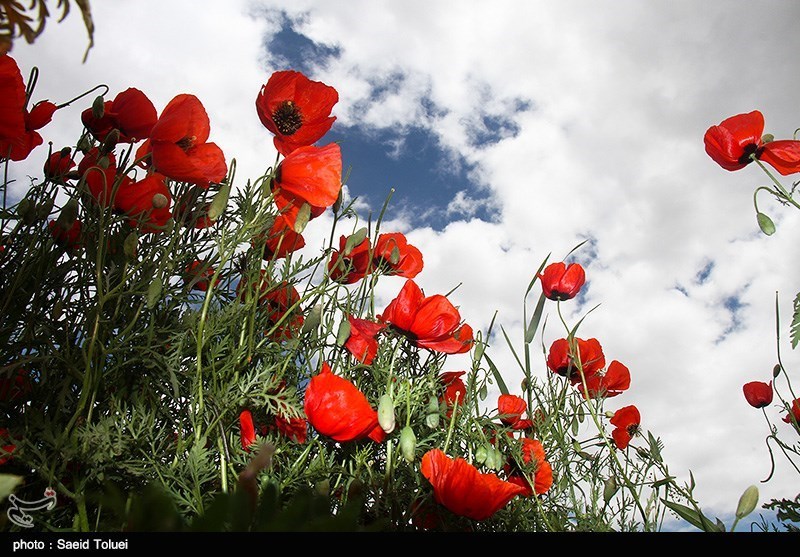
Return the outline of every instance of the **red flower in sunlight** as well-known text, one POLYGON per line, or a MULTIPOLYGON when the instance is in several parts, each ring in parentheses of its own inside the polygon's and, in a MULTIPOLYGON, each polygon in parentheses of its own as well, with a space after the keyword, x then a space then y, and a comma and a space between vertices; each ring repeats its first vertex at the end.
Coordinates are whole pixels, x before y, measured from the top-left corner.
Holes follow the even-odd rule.
POLYGON ((463 353, 469 351, 473 343, 473 330, 468 324, 461 324, 461 318, 458 311, 444 295, 435 295, 426 297, 413 280, 408 279, 396 298, 390 302, 379 319, 392 325, 408 337, 415 346, 449 354, 463 353))
MULTIPOLYGON (((619 395, 630 387, 630 373, 627 367, 616 360, 613 360, 607 369, 606 373, 602 375, 599 373, 586 378, 586 388, 588 392, 589 398, 612 397, 619 395)), ((585 398, 586 394, 581 387, 581 391, 585 398)))
POLYGON ((585 282, 585 272, 581 265, 577 263, 572 263, 565 265, 562 261, 548 265, 538 277, 540 278, 544 295, 551 300, 568 300, 574 298, 579 292, 585 282))
POLYGON ((373 265, 387 275, 396 275, 406 278, 413 278, 423 269, 423 258, 419 249, 407 243, 406 237, 401 233, 386 233, 378 235, 373 252, 373 265))
POLYGON ((431 483, 436 501, 455 514, 476 520, 484 520, 490 517, 503 507, 514 497, 524 493, 524 488, 499 479, 494 473, 483 474, 462 458, 451 459, 441 449, 432 449, 423 456, 420 469, 423 476, 431 483))
POLYGON ((319 374, 311 378, 305 393, 304 409, 309 422, 320 434, 340 442, 352 441, 369 437, 377 442, 382 442, 385 434, 378 424, 378 416, 363 393, 351 382, 332 373, 329 364, 325 361, 319 374))
POLYGON ((271 260, 284 258, 295 251, 302 249, 305 245, 305 241, 302 235, 298 234, 292 227, 284 215, 277 215, 270 229, 266 234, 256 236, 252 242, 254 249, 260 249, 257 244, 264 243, 263 260, 271 260))
POLYGON ((74 220, 68 229, 64 228, 55 221, 49 221, 48 226, 56 244, 70 250, 81 248, 80 238, 81 240, 82 223, 78 220, 74 220))
POLYGON ((249 452, 250 445, 256 441, 256 437, 255 428, 251 412, 248 410, 244 410, 239 414, 239 419, 241 434, 241 443, 244 450, 249 452))
POLYGON ((299 148, 291 152, 278 166, 273 186, 276 203, 293 227, 299 210, 305 202, 311 206, 312 218, 322 213, 324 209, 334 204, 341 190, 342 170, 341 152, 338 144, 332 143, 323 147, 308 146, 299 148))
MULTIPOLYGON (((195 260, 186 267, 183 274, 184 276, 184 281, 188 284, 194 282, 191 289, 203 291, 207 291, 209 284, 209 280, 213 277, 215 270, 211 267, 206 265, 204 261, 199 260, 195 260)), ((215 285, 219 283, 219 278, 215 283, 215 285)))
POLYGON ((795 399, 792 404, 791 408, 791 412, 786 415, 782 420, 786 423, 790 423, 795 422, 800 423, 800 399, 795 399))
MULTIPOLYGON (((86 185, 92 196, 101 206, 106 207, 112 203, 112 195, 116 181, 118 181, 116 160, 113 153, 101 154, 97 147, 93 147, 84 156, 78 166, 78 172, 84 179, 86 185)), ((132 179, 126 175, 121 178, 120 188, 124 188, 133 183, 132 179)))
POLYGON ((764 142, 762 138, 764 130, 764 117, 760 111, 756 110, 749 113, 736 115, 722 121, 719 125, 709 127, 704 137, 705 148, 708 155, 723 168, 730 171, 738 170, 749 164, 754 157, 773 166, 780 174, 785 175, 800 172, 800 140, 783 140, 764 142))
POLYGON ((137 182, 125 181, 118 188, 114 202, 114 207, 126 214, 132 226, 138 227, 144 232, 162 232, 171 217, 170 205, 172 199, 163 175, 154 173, 137 182))
POLYGON ((336 118, 330 115, 332 109, 338 100, 338 93, 334 88, 320 82, 309 80, 304 74, 294 71, 280 71, 273 73, 265 85, 261 88, 255 103, 258 116, 264 126, 275 135, 274 144, 279 153, 286 156, 299 147, 311 145, 324 136, 331 127, 336 118))
POLYGON ((103 142, 111 131, 115 129, 119 132, 119 142, 126 143, 133 143, 149 137, 151 131, 158 119, 155 107, 143 92, 135 88, 129 88, 117 94, 113 101, 105 101, 103 105, 103 115, 99 118, 95 117, 93 109, 89 108, 82 112, 81 119, 84 125, 98 141, 103 142))
POLYGON ((546 459, 545 451, 540 441, 528 438, 521 438, 522 445, 521 449, 523 461, 522 465, 517 464, 515 471, 509 474, 508 481, 524 488, 523 496, 532 496, 534 492, 541 495, 547 492, 553 484, 553 478, 552 467, 546 459))
POLYGON ((16 449, 16 444, 11 443, 12 439, 7 429, 5 428, 0 428, 0 444, 0 465, 6 464, 10 460, 12 459, 12 454, 16 449))
POLYGON ((640 414, 636 406, 631 405, 622 408, 616 411, 609 422, 616 427, 612 432, 612 437, 616 446, 620 449, 626 449, 633 436, 639 432, 640 426, 640 414))
POLYGON ((382 323, 377 323, 349 315, 347 316, 350 326, 350 334, 344 346, 357 360, 366 365, 370 365, 375 358, 378 348, 378 343, 375 336, 387 326, 382 323))
POLYGON ((445 403, 447 408, 446 416, 449 418, 452 413, 452 409, 455 404, 463 405, 467 394, 465 385, 461 377, 467 372, 461 371, 456 372, 444 372, 439 377, 439 381, 445 389, 439 401, 445 403))
POLYGON ((67 147, 51 154, 46 161, 43 168, 44 175, 50 180, 61 183, 65 181, 66 175, 75 165, 71 155, 71 149, 67 147))
POLYGON ((500 420, 504 425, 513 426, 522 420, 522 414, 527 410, 527 404, 524 399, 518 396, 509 394, 501 394, 498 399, 498 411, 500 415, 500 420))
POLYGON ((291 440, 301 444, 305 443, 307 439, 307 422, 302 418, 295 417, 287 419, 281 416, 275 416, 274 420, 276 429, 284 436, 291 440))
POLYGON ((773 395, 772 382, 767 383, 756 381, 743 384, 743 391, 745 398, 749 404, 755 408, 762 408, 772 403, 773 395))
POLYGON ((593 338, 586 340, 575 337, 573 347, 567 339, 560 339, 553 342, 548 353, 547 362, 548 368, 555 373, 569 378, 572 384, 582 383, 580 370, 582 369, 584 377, 588 378, 598 373, 605 365, 605 360, 600 342, 593 338))
POLYGON ((174 180, 192 183, 208 189, 210 182, 219 183, 224 179, 227 173, 227 165, 222 150, 214 143, 207 142, 210 132, 210 122, 204 107, 197 97, 187 94, 180 94, 170 101, 151 130, 150 137, 137 151, 137 158, 141 158, 149 152, 151 156, 151 163, 156 171, 174 180))
POLYGON ((268 328, 265 332, 271 339, 277 341, 289 339, 295 336, 302 327, 304 322, 304 317, 299 305, 300 296, 295 287, 287 282, 282 282, 275 284, 271 282, 266 270, 261 270, 259 278, 248 286, 244 281, 240 281, 237 287, 237 294, 240 300, 245 301, 248 295, 259 295, 258 304, 265 313, 268 328))
POLYGON ((340 237, 339 250, 333 250, 332 254, 327 267, 331 279, 344 284, 352 284, 363 278, 372 271, 369 238, 365 237, 360 243, 348 251, 347 249, 347 237, 343 235, 340 237))

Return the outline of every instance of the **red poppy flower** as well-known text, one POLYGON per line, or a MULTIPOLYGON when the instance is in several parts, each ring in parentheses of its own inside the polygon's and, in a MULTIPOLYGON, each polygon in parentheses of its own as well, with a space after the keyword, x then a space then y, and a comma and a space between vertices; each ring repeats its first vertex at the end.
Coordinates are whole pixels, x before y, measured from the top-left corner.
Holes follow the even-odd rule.
POLYGON ((180 94, 170 101, 151 130, 150 139, 143 144, 137 152, 137 158, 141 158, 147 154, 151 153, 151 163, 156 171, 172 179, 195 184, 208 189, 210 182, 219 183, 224 179, 227 173, 227 165, 222 150, 214 143, 207 142, 210 132, 210 122, 204 107, 198 98, 192 95, 180 94))
POLYGON ((552 467, 546 459, 546 455, 542 444, 540 441, 528 438, 521 438, 522 445, 521 449, 523 460, 522 466, 518 466, 519 471, 509 474, 508 481, 524 488, 523 496, 531 496, 534 492, 541 495, 547 492, 553 484, 553 480, 552 467), (529 479, 531 476, 522 471, 528 469, 533 470, 532 483, 529 479))
POLYGON ((456 372, 444 372, 439 376, 439 380, 444 388, 444 392, 439 401, 444 402, 447 408, 446 415, 449 419, 452 414, 452 409, 455 404, 463 405, 467 394, 465 385, 461 377, 467 372, 461 371, 456 372))
POLYGON ((0 428, 0 443, 4 443, 0 447, 0 465, 6 464, 10 460, 11 460, 16 449, 16 444, 11 443, 12 439, 7 429, 5 428, 0 428))
POLYGON ((786 423, 792 423, 794 417, 794 422, 800 423, 800 399, 795 399, 792 404, 791 409, 791 413, 787 413, 787 415, 782 419, 786 423))
MULTIPOLYGON (((606 373, 602 375, 599 373, 586 378, 586 388, 590 398, 609 397, 617 396, 630 387, 630 373, 627 367, 614 359, 607 369, 606 373)), ((587 395, 581 387, 582 394, 587 395)))
POLYGON ((118 188, 114 202, 115 208, 126 214, 132 226, 139 227, 144 232, 162 232, 171 217, 170 205, 172 199, 163 175, 154 173, 137 182, 125 181, 118 188))
POLYGON ((341 190, 342 168, 341 152, 338 144, 332 143, 323 147, 308 146, 299 148, 291 152, 280 164, 277 169, 273 186, 276 202, 293 227, 294 226, 297 212, 304 203, 308 203, 312 209, 312 218, 322 213, 324 209, 334 204, 341 190), (288 206, 294 207, 292 211, 286 211, 288 206))
MULTIPOLYGON (((205 262, 200 260, 195 260, 186 267, 183 274, 185 283, 190 283, 196 281, 192 285, 193 290, 207 291, 209 284, 209 280, 213 277, 215 270, 209 266, 205 266, 205 262), (206 268, 200 272, 203 267, 206 268)), ((219 283, 219 279, 216 280, 215 285, 219 283)))
POLYGON ((283 214, 276 216, 274 221, 269 231, 264 235, 258 235, 253 241, 253 247, 257 248, 257 244, 264 243, 263 260, 274 260, 284 258, 305 246, 305 241, 302 235, 297 233, 283 214))
POLYGON ((66 180, 66 175, 75 165, 71 155, 71 149, 67 147, 51 154, 44 164, 43 171, 46 177, 55 182, 62 183, 66 180))
POLYGON ((781 140, 764 143, 762 139, 764 128, 764 118, 761 112, 757 110, 749 113, 736 115, 722 121, 719 125, 710 127, 704 137, 705 148, 708 155, 723 168, 730 171, 739 170, 751 162, 753 156, 773 166, 780 174, 785 175, 800 172, 800 141, 792 140, 781 140))
POLYGON ((571 263, 567 266, 562 262, 557 262, 547 266, 542 273, 537 276, 540 278, 545 297, 551 300, 568 300, 573 298, 578 294, 585 282, 585 272, 581 265, 577 263, 571 263))
POLYGON ((378 343, 375 336, 387 326, 382 323, 377 323, 349 315, 347 316, 350 326, 350 334, 344 345, 344 346, 357 360, 366 365, 371 365, 377 353, 378 347, 378 343))
POLYGON ((112 195, 116 181, 119 179, 121 189, 133 183, 132 179, 126 175, 118 179, 116 160, 113 153, 101 154, 99 148, 93 147, 84 156, 78 166, 78 173, 83 179, 93 199, 105 208, 112 204, 112 195))
POLYGON ((524 399, 518 396, 509 394, 501 394, 498 399, 498 410, 501 422, 506 425, 513 426, 521 420, 522 414, 527 410, 527 404, 524 399))
POLYGON ((396 298, 391 301, 379 318, 383 321, 389 323, 406 335, 415 346, 449 354, 463 353, 469 351, 473 343, 473 330, 468 324, 461 324, 461 318, 458 311, 444 295, 435 295, 426 297, 413 280, 408 279, 396 298))
POLYGON ((372 271, 369 237, 365 237, 359 244, 355 246, 348 252, 346 252, 347 237, 343 235, 340 238, 339 250, 333 250, 332 254, 327 267, 331 279, 344 284, 352 284, 363 278, 372 271))
POLYGON ((609 422, 616 427, 612 432, 612 437, 616 446, 620 449, 626 449, 633 436, 639 432, 640 426, 640 414, 636 406, 631 405, 622 408, 616 411, 609 422))
POLYGON ((296 417, 287 419, 281 416, 275 416, 275 427, 280 433, 289 439, 301 444, 305 443, 307 439, 307 422, 302 418, 296 417))
POLYGON ((756 381, 743 384, 743 393, 748 403, 755 408, 762 408, 772 403, 773 395, 772 382, 767 383, 756 381))
POLYGON ((81 240, 82 223, 78 220, 74 220, 68 229, 63 228, 57 222, 52 220, 48 222, 48 227, 53 237, 56 244, 70 250, 81 248, 80 238, 81 240))
POLYGON ((302 327, 304 322, 304 317, 299 306, 300 296, 295 287, 285 281, 275 284, 270 280, 266 270, 261 270, 259 279, 247 286, 246 281, 240 281, 237 287, 237 294, 240 300, 244 301, 250 292, 259 296, 258 305, 265 314, 268 328, 265 332, 271 339, 277 341, 290 339, 295 336, 302 327))
POLYGON ((103 105, 103 114, 102 118, 96 118, 92 108, 85 109, 80 116, 84 125, 97 140, 101 142, 105 141, 108 134, 115 129, 119 132, 119 142, 126 143, 133 143, 149 137, 152 129, 158 120, 157 111, 152 103, 143 92, 135 88, 128 88, 117 95, 113 101, 105 101, 103 105))
POLYGON ((261 89, 256 100, 256 111, 263 125, 274 134, 274 144, 279 153, 286 156, 299 147, 311 145, 324 136, 331 127, 336 118, 329 114, 338 100, 338 93, 334 88, 320 82, 309 80, 304 74, 294 71, 278 71, 273 74, 261 89))
POLYGON ((387 233, 378 235, 373 252, 373 265, 382 270, 385 274, 396 275, 407 278, 413 278, 423 269, 423 258, 419 249, 407 243, 406 237, 401 233, 387 233))
POLYGON ((363 393, 351 382, 332 373, 329 364, 325 361, 319 374, 311 378, 305 393, 304 410, 309 422, 320 434, 341 442, 352 441, 368 437, 377 441, 383 437, 377 430, 383 431, 378 424, 378 416, 363 393))
POLYGON ((574 348, 570 346, 570 342, 566 339, 558 339, 551 345, 547 359, 548 368, 555 373, 569 378, 572 384, 582 383, 580 370, 582 369, 584 377, 588 378, 598 373, 606 365, 600 342, 593 338, 586 340, 575 337, 574 342, 574 348))
POLYGON ((244 410, 239 414, 239 419, 241 434, 241 443, 244 450, 248 452, 250 451, 249 446, 256 441, 256 437, 255 428, 251 412, 248 410, 244 410))
POLYGON ((435 500, 455 514, 476 520, 484 520, 492 516, 513 498, 524 493, 524 488, 499 479, 494 473, 483 474, 462 458, 452 459, 439 449, 432 449, 423 456, 421 463, 421 473, 432 484, 435 500))

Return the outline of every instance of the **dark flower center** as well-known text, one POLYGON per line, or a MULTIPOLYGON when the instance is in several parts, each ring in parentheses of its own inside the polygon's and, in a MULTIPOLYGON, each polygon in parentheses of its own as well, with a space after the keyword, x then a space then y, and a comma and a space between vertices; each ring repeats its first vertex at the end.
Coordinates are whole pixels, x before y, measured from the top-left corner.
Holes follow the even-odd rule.
POLYGON ((299 108, 292 100, 287 100, 282 102, 272 114, 272 118, 279 132, 284 135, 292 135, 301 127, 303 122, 299 108))

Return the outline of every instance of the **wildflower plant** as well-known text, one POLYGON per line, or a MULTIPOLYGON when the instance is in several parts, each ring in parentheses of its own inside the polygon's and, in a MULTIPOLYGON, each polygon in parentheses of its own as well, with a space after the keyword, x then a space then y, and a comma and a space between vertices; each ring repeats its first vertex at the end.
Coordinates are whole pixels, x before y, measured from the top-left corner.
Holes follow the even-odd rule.
MULTIPOLYGON (((600 340, 579 338, 581 323, 567 324, 560 307, 578 295, 588 277, 578 262, 541 263, 523 296, 524 336, 517 344, 494 319, 486 331, 462 320, 457 293, 424 292, 424 246, 412 245, 404 233, 382 230, 382 217, 362 219, 342 192, 343 149, 323 139, 335 120, 336 89, 290 70, 274 73, 256 95, 256 115, 273 136, 279 156, 260 178, 238 181, 235 160, 213 141, 213 126, 200 99, 185 92, 159 110, 136 88, 72 101, 80 112, 70 114, 83 129, 73 145, 48 150, 32 147, 23 158, 41 157, 44 170, 21 199, 11 203, 7 178, 3 185, 0 266, 0 463, 21 497, 34 497, 52 485, 59 505, 36 523, 43 529, 107 530, 128 529, 257 530, 291 528, 481 531, 660 530, 669 516, 679 516, 708 531, 725 527, 703 515, 689 485, 681 485, 664 460, 662 442, 645 428, 647 414, 616 400, 635 386, 636 368, 605 357, 600 340), (525 380, 511 389, 491 354, 509 349, 525 380), (327 243, 314 253, 303 236, 324 212, 332 217, 327 243), (385 306, 375 296, 375 286, 387 275, 406 279, 385 306), (545 316, 555 312, 560 330, 554 342, 545 344, 545 316), (451 354, 469 354, 469 364, 459 370, 447 362, 451 354)), ((23 89, 21 101, 0 115, 0 158, 9 166, 40 128, 25 123, 31 91, 23 89)), ((22 79, 12 58, 2 55, 0 65, 17 97, 22 79)))

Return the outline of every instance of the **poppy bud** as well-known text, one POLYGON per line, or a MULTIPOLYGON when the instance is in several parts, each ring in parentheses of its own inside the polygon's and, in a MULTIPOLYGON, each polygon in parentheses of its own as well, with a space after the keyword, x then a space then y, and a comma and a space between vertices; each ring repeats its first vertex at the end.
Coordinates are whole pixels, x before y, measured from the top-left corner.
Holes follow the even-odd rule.
POLYGON ((735 515, 738 519, 742 519, 751 513, 755 508, 758 502, 759 496, 758 488, 754 485, 750 485, 744 492, 740 498, 735 515))
POLYGON ((416 445, 416 437, 413 430, 410 426, 405 426, 401 431, 399 445, 401 453, 407 462, 411 463, 414 461, 416 445))
POLYGON ((103 118, 105 112, 104 109, 104 100, 103 95, 98 95, 94 100, 92 104, 92 115, 95 119, 99 119, 103 118))
POLYGON ((384 394, 380 397, 377 411, 379 424, 386 433, 390 433, 394 430, 396 425, 393 400, 391 396, 387 394, 384 394))
POLYGON ((153 196, 152 201, 152 205, 154 209, 161 209, 167 206, 169 202, 168 198, 164 194, 158 193, 153 196))

